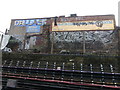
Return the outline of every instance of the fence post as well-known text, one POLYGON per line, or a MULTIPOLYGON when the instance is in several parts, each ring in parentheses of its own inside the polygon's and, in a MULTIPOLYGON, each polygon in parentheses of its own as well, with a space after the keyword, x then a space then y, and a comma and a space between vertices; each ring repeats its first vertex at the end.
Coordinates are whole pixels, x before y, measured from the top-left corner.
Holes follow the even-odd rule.
MULTIPOLYGON (((57 69, 56 68, 56 62, 54 62, 53 66, 53 70, 57 69)), ((55 77, 55 71, 53 71, 52 75, 53 73, 52 78, 54 81, 55 77)))
POLYGON ((102 64, 100 64, 101 71, 102 77, 101 76, 101 81, 103 85, 105 84, 104 75, 103 76, 104 72, 104 69, 102 64))
POLYGON ((81 72, 80 77, 80 82, 83 83, 83 73, 82 75, 83 69, 83 64, 80 64, 80 74, 81 72))
MULTIPOLYGON (((13 62, 12 60, 11 60, 8 66, 8 67, 12 67, 11 66, 13 62)), ((8 73, 10 73, 10 71, 12 70, 8 69, 8 73)))
POLYGON ((115 86, 116 86, 115 78, 114 74, 113 65, 110 64, 110 68, 112 76, 112 81, 115 86))
POLYGON ((74 73, 75 67, 74 63, 72 63, 72 67, 71 78, 71 82, 73 82, 74 77, 74 73))
POLYGON ((65 67, 65 63, 63 61, 62 68, 62 74, 61 79, 63 82, 64 77, 64 73, 65 67))
MULTIPOLYGON (((24 61, 22 66, 23 69, 25 66, 26 62, 27 61, 24 61)), ((21 76, 23 73, 24 69, 23 70, 22 68, 21 76)))
POLYGON ((47 75, 47 71, 46 71, 48 68, 48 62, 46 62, 45 70, 44 79, 45 79, 47 75))
POLYGON ((41 62, 39 61, 37 66, 36 77, 35 75, 36 79, 39 75, 39 71, 40 65, 41 62))
POLYGON ((4 67, 7 61, 5 60, 3 64, 4 67))
POLYGON ((40 68, 40 63, 42 62, 38 62, 37 69, 40 68))
POLYGON ((27 68, 29 68, 28 73, 28 78, 30 76, 31 72, 32 64, 33 66, 33 61, 31 61, 30 64, 31 65, 27 68))
POLYGON ((94 65, 90 64, 90 69, 91 75, 91 79, 92 85, 94 81, 93 78, 93 66, 94 65))
MULTIPOLYGON (((15 67, 18 67, 19 66, 19 62, 18 60, 15 67)), ((16 68, 14 73, 18 72, 17 71, 17 70, 16 68)))

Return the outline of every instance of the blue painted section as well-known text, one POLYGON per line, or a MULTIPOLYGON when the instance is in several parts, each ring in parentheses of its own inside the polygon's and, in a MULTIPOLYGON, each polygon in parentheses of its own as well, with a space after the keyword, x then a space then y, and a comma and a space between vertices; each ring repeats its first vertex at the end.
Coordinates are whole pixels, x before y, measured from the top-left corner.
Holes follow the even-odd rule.
POLYGON ((29 33, 39 33, 40 31, 40 26, 34 25, 30 26, 26 26, 26 32, 29 33))

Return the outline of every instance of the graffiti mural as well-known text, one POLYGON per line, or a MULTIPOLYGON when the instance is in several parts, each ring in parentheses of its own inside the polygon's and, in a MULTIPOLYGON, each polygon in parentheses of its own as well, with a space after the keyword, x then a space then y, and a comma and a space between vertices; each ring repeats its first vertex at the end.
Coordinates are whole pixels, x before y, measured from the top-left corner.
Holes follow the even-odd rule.
MULTIPOLYGON (((80 42, 83 40, 83 32, 54 32, 54 38, 55 42, 59 41, 60 43, 60 41, 75 42, 75 41, 80 42)), ((113 31, 88 31, 90 32, 86 31, 85 32, 85 40, 88 41, 98 41, 98 40, 104 43, 109 42, 110 42, 111 36, 111 35, 113 31)))
MULTIPOLYGON (((94 51, 94 49, 101 50, 102 48, 104 52, 104 50, 109 50, 111 45, 112 46, 114 47, 111 48, 117 48, 117 43, 115 39, 114 41, 115 37, 116 39, 114 31, 84 31, 85 33, 84 32, 85 41, 86 49, 91 50, 89 49, 93 49, 90 51, 94 51), (114 43, 114 46, 113 45, 114 43)), ((81 49, 82 51, 83 47, 83 32, 81 31, 77 32, 54 32, 54 46, 57 50, 57 48, 60 49, 75 50, 79 50, 81 49)))

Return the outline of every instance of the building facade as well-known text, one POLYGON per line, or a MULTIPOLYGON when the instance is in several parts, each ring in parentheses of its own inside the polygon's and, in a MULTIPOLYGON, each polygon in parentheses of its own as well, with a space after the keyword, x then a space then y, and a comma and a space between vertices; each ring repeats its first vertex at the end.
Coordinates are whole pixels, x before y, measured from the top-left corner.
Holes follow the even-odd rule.
POLYGON ((50 23, 51 24, 50 18, 39 18, 35 19, 15 19, 11 20, 11 24, 10 29, 8 33, 8 34, 13 36, 18 39, 21 43, 19 47, 19 49, 38 49, 42 50, 44 47, 44 49, 48 48, 49 33, 50 29, 49 31, 50 27, 51 29, 50 25, 51 27, 50 23))
POLYGON ((11 20, 11 25, 8 34, 13 36, 20 40, 21 41, 21 45, 18 47, 21 49, 28 49, 26 50, 33 49, 38 50, 42 53, 49 53, 51 52, 58 53, 62 50, 64 50, 68 51, 72 53, 87 53, 102 52, 109 53, 114 50, 114 52, 117 52, 118 44, 117 45, 118 42, 115 31, 116 27, 115 22, 115 16, 113 15, 105 15, 85 16, 78 16, 74 14, 75 15, 72 14, 71 16, 67 17, 63 16, 46 18, 42 18, 26 19, 15 19, 11 20))

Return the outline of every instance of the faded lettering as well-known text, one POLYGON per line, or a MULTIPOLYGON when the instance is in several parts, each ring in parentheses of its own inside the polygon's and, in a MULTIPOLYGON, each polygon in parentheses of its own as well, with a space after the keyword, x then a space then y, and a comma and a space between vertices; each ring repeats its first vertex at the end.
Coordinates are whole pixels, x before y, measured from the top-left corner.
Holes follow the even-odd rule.
POLYGON ((34 19, 32 20, 16 20, 14 23, 15 26, 26 26, 37 25, 42 26, 47 23, 46 22, 47 19, 34 19))

